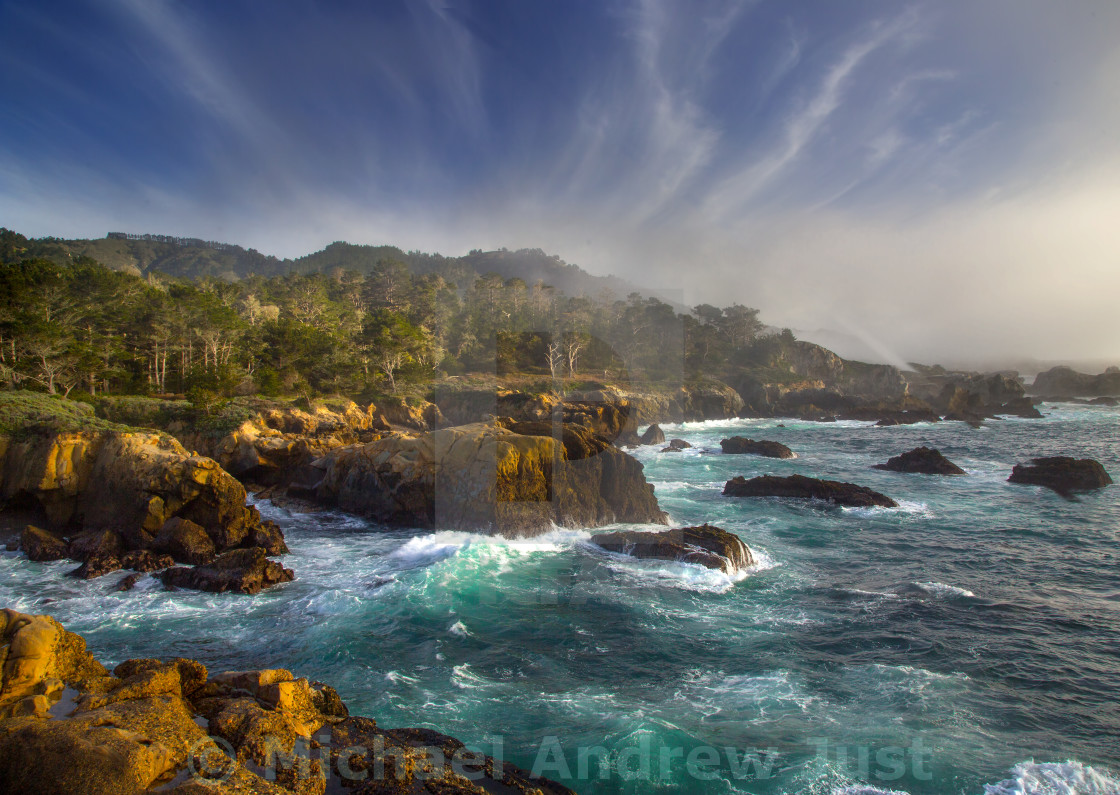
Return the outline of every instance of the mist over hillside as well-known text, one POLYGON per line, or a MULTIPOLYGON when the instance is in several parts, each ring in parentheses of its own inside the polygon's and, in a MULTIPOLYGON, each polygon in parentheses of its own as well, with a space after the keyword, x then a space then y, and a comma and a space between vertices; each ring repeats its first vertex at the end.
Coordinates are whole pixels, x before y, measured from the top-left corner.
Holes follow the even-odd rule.
POLYGON ((389 245, 359 245, 339 241, 302 257, 282 259, 233 244, 157 235, 128 235, 113 233, 104 238, 68 240, 50 237, 28 240, 24 257, 40 257, 64 264, 86 256, 116 270, 142 275, 154 272, 181 279, 216 278, 232 282, 252 276, 272 277, 291 273, 327 273, 339 269, 367 274, 384 261, 404 262, 414 275, 438 275, 464 289, 481 275, 496 274, 504 279, 519 278, 530 285, 541 282, 571 296, 600 296, 607 293, 620 298, 633 292, 654 293, 612 276, 597 276, 540 249, 477 251, 459 257, 405 250, 389 245))

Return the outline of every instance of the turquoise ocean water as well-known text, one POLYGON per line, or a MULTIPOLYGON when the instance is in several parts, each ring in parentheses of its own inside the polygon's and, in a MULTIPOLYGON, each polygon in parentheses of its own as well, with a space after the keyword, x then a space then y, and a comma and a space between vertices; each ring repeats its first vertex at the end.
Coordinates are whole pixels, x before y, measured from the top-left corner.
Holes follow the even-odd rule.
POLYGON ((15 552, 0 556, 0 606, 50 613, 87 638, 97 657, 110 664, 136 656, 190 656, 217 670, 282 665, 335 686, 355 713, 374 716, 382 726, 429 725, 584 792, 985 794, 1120 793, 1120 485, 1068 501, 1046 490, 1006 483, 1012 465, 1035 455, 1094 456, 1120 481, 1120 409, 1047 404, 1043 420, 1006 419, 975 430, 960 423, 877 428, 868 423, 742 420, 662 426, 695 446, 683 453, 636 452, 675 526, 711 522, 739 534, 756 553, 760 565, 736 578, 685 564, 635 560, 597 550, 585 530, 560 528, 533 540, 512 541, 462 532, 387 530, 338 514, 292 514, 263 502, 260 508, 284 527, 298 581, 252 597, 163 592, 150 578, 129 594, 111 592, 120 574, 84 583, 64 576, 73 563, 35 564, 15 552), (727 478, 794 473, 858 482, 896 498, 899 509, 852 509, 720 496, 727 478), (935 446, 968 471, 967 477, 943 478, 876 471, 870 466, 922 443, 935 446), (783 441, 799 454, 790 462, 720 454, 719 439, 735 434, 783 441))

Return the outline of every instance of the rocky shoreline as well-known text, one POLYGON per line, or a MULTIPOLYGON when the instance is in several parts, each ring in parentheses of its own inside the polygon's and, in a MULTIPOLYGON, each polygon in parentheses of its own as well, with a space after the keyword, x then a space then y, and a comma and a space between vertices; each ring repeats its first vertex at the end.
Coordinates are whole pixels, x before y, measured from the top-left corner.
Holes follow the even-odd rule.
POLYGON ((281 669, 211 673, 198 661, 183 658, 127 660, 109 672, 86 650, 85 639, 68 631, 52 617, 0 609, 0 779, 4 791, 26 795, 114 795, 155 791, 180 795, 223 793, 243 795, 322 795, 341 786, 358 795, 380 793, 464 795, 573 795, 568 788, 466 747, 460 740, 429 729, 381 729, 372 718, 352 716, 334 688, 281 669))

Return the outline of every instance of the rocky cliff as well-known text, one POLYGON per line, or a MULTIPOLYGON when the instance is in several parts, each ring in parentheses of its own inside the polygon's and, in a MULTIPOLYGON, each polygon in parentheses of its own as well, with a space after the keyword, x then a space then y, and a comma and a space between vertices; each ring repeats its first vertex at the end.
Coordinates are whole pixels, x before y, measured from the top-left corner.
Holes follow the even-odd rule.
MULTIPOLYGON (((278 526, 262 520, 256 509, 246 505, 246 492, 240 483, 210 458, 189 454, 177 440, 159 433, 104 430, 29 435, 21 438, 0 437, 0 500, 5 508, 22 509, 43 524, 66 552, 54 557, 70 557, 86 562, 82 576, 97 576, 131 564, 143 571, 161 567, 161 559, 127 553, 151 552, 169 554, 174 561, 208 565, 217 555, 230 550, 257 548, 269 556, 288 552, 278 526)), ((25 531, 23 546, 44 541, 41 532, 25 531)), ((282 568, 279 581, 292 576, 282 568)))
POLYGON ((640 463, 585 426, 570 424, 554 427, 551 423, 509 421, 456 426, 422 434, 395 433, 365 445, 349 446, 332 451, 312 464, 320 474, 315 481, 295 485, 295 492, 390 525, 492 530, 509 535, 533 534, 545 531, 554 524, 592 527, 614 522, 665 522, 651 487, 646 481, 640 463))
POLYGON ((1060 366, 1038 374, 1030 388, 1032 394, 1047 397, 1081 397, 1120 396, 1120 368, 1110 367, 1103 373, 1096 375, 1081 373, 1068 367, 1060 366))

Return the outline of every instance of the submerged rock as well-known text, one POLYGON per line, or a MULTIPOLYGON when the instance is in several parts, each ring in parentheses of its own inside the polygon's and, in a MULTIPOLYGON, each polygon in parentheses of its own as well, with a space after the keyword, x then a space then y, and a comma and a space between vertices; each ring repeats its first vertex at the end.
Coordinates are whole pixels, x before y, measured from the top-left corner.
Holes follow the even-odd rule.
POLYGON ((738 436, 720 441, 722 451, 726 454, 749 454, 782 459, 791 459, 796 457, 792 450, 783 444, 777 442, 764 440, 756 440, 738 436))
POLYGON ((872 468, 897 472, 939 475, 965 475, 965 471, 941 454, 939 450, 923 446, 891 458, 885 463, 874 465, 872 468))
POLYGON ((333 688, 279 669, 211 674, 198 662, 184 658, 126 660, 109 673, 86 651, 85 642, 51 618, 1 610, 0 619, 0 741, 0 789, 23 795, 74 793, 98 795, 164 791, 186 795, 233 793, 264 795, 323 795, 328 778, 360 793, 410 793, 531 795, 575 795, 563 786, 483 754, 470 754, 459 740, 429 729, 380 729, 372 719, 352 716, 333 688), (72 697, 61 714, 63 687, 72 697), (208 779, 194 774, 210 769, 215 777, 208 779), (300 738, 314 737, 313 751, 300 738))
POLYGON ((787 477, 761 476, 748 480, 739 475, 725 484, 723 495, 737 497, 776 497, 824 500, 838 505, 854 507, 897 507, 897 503, 889 497, 862 486, 843 482, 817 479, 797 475, 787 477))
POLYGON ((639 441, 641 445, 647 445, 664 444, 666 440, 664 433, 658 424, 648 426, 650 427, 640 436, 639 441))
POLYGON ((673 560, 701 565, 730 574, 753 565, 756 561, 749 547, 735 535, 715 526, 706 524, 701 526, 673 529, 661 532, 635 531, 623 531, 593 536, 590 541, 606 550, 642 558, 673 560))
POLYGON ((1032 458, 1032 465, 1015 465, 1008 480, 1013 483, 1045 486, 1065 496, 1074 491, 1085 491, 1104 487, 1114 483, 1101 464, 1093 459, 1075 459, 1070 456, 1032 458))

